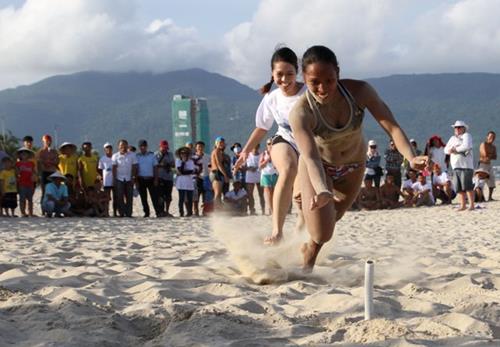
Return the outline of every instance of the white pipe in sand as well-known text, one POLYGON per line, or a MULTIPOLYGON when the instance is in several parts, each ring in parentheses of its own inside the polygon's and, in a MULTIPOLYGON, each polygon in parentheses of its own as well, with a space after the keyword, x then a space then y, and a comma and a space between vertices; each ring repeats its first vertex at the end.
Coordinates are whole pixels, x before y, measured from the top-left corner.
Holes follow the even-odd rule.
POLYGON ((365 320, 369 320, 372 319, 374 309, 373 304, 373 294, 374 272, 374 262, 371 260, 367 260, 365 266, 365 295, 364 299, 365 307, 365 320))

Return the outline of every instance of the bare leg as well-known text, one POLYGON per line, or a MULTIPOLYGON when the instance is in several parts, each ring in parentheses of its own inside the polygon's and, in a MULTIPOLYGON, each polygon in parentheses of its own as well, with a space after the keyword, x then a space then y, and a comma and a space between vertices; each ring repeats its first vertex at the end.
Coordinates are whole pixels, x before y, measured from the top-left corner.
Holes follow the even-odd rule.
MULTIPOLYGON (((261 183, 256 183, 257 191, 259 196, 259 200, 261 208, 262 214, 265 215, 265 208, 266 204, 264 196, 264 188, 259 184, 261 183)), ((271 209, 272 211, 272 208, 271 209)))
POLYGON ((460 208, 459 206, 459 211, 462 211, 466 209, 466 199, 465 192, 459 192, 457 194, 459 198, 460 208))
MULTIPOLYGON (((214 201, 215 207, 220 209, 222 206, 222 196, 223 186, 223 182, 221 181, 214 180, 212 184, 214 192, 214 201)), ((167 210, 168 212, 168 207, 167 210)))
POLYGON ((474 202, 474 192, 473 190, 471 191, 466 191, 467 197, 469 201, 470 207, 469 205, 469 210, 474 210, 475 207, 474 202))
POLYGON ((283 235, 283 227, 287 213, 292 202, 293 190, 294 183, 297 173, 298 166, 297 155, 291 146, 285 143, 280 143, 273 145, 271 152, 273 163, 278 172, 278 177, 276 185, 274 188, 273 199, 273 205, 272 224, 273 228, 271 236, 265 239, 265 243, 273 244, 279 242, 283 235))
POLYGON ((247 188, 248 198, 248 202, 249 210, 251 215, 255 215, 255 202, 254 193, 255 183, 248 183, 246 184, 247 188))
POLYGON ((263 188, 264 192, 264 195, 269 212, 272 216, 273 210, 273 187, 265 187, 263 188))
POLYGON ((492 194, 493 196, 494 187, 489 187, 489 194, 488 201, 492 201, 493 199, 492 194))
POLYGON ((305 163, 299 159, 299 171, 298 178, 300 183, 302 199, 302 209, 307 229, 310 235, 310 241, 302 247, 302 251, 304 258, 303 266, 305 271, 312 271, 315 262, 322 245, 330 240, 333 234, 336 221, 340 219, 343 215, 350 207, 358 195, 364 175, 364 166, 357 169, 345 176, 337 180, 333 183, 330 178, 326 180, 331 190, 335 185, 335 190, 343 194, 343 199, 338 202, 331 202, 319 209, 311 210, 308 207, 311 200, 315 193, 306 170, 305 163))

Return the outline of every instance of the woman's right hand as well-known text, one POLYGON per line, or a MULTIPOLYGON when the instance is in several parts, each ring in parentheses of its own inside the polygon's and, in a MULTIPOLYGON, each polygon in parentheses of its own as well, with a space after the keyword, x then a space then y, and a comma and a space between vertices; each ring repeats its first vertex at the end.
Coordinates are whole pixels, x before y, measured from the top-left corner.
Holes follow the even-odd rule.
POLYGON ((246 152, 241 152, 237 160, 234 165, 233 169, 233 173, 234 173, 239 170, 239 168, 245 165, 246 161, 248 157, 248 153, 246 152))
POLYGON ((334 200, 334 195, 332 192, 328 191, 323 191, 318 194, 313 196, 311 200, 310 209, 311 210, 317 209, 321 208, 326 205, 330 202, 334 200))

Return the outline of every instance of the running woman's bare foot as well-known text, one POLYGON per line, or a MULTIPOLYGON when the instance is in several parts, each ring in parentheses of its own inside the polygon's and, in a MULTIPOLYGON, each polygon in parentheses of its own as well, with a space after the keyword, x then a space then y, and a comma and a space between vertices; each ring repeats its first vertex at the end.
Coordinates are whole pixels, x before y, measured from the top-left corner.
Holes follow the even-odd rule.
POLYGON ((311 273, 315 264, 317 256, 322 246, 311 240, 307 243, 304 243, 301 248, 301 251, 303 255, 303 272, 306 273, 311 273))
POLYGON ((267 236, 264 240, 264 244, 267 245, 276 245, 280 243, 283 238, 283 233, 274 233, 274 232, 270 235, 272 236, 267 236))

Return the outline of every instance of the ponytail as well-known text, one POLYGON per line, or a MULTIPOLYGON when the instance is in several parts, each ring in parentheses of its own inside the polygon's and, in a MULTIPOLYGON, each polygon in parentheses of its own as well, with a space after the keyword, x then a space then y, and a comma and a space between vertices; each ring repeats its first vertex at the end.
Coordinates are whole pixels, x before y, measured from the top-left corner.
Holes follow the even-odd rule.
POLYGON ((269 82, 264 85, 260 88, 260 93, 264 95, 265 94, 266 94, 270 91, 272 86, 274 82, 274 80, 272 76, 269 82))

